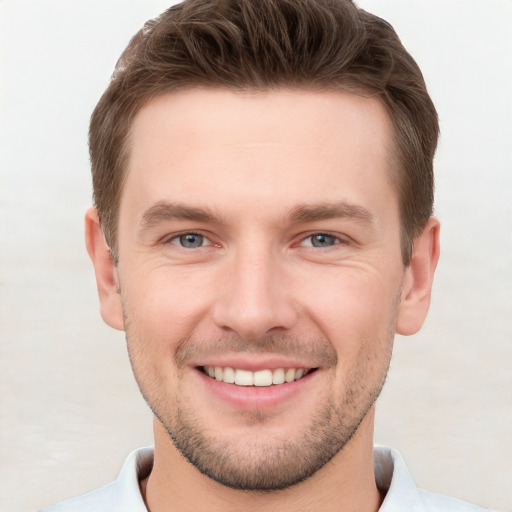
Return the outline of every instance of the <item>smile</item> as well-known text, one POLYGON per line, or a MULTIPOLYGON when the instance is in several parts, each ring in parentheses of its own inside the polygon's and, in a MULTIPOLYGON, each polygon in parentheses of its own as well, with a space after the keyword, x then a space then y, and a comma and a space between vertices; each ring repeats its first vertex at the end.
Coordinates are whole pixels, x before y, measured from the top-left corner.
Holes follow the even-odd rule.
POLYGON ((265 369, 253 372, 248 370, 236 369, 229 367, 220 367, 204 366, 202 368, 203 372, 213 379, 226 383, 241 386, 250 386, 263 387, 293 382, 299 380, 315 369, 297 368, 289 368, 265 369))

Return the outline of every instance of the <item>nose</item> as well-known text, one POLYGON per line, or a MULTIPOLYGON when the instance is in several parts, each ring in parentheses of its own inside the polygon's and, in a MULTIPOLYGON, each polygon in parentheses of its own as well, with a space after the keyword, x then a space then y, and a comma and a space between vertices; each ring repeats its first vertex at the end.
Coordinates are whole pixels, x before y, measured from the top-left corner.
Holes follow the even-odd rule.
POLYGON ((213 311, 214 322, 223 330, 233 332, 245 339, 258 339, 268 334, 291 329, 297 321, 298 312, 292 296, 291 288, 287 285, 289 280, 285 266, 278 256, 270 251, 249 249, 238 251, 230 260, 223 278, 213 311))

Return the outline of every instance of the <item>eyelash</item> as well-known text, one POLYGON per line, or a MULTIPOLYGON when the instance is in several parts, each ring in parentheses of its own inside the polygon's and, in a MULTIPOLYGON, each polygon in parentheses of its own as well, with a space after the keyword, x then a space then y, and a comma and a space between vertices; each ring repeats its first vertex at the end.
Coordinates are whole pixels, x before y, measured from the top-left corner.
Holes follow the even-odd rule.
MULTIPOLYGON (((209 246, 215 246, 219 247, 221 245, 213 243, 210 238, 200 232, 192 231, 185 231, 180 233, 175 234, 171 237, 164 239, 162 243, 175 245, 183 249, 188 250, 203 248, 209 246), (210 242, 205 245, 203 243, 196 247, 186 247, 179 242, 180 237, 191 236, 201 237, 203 242, 210 242)), ((323 249, 329 249, 337 245, 347 245, 349 242, 345 237, 328 232, 316 232, 310 233, 305 236, 302 235, 298 242, 299 243, 293 244, 304 247, 323 249), (314 237, 325 237, 334 239, 334 243, 332 245, 324 246, 315 246, 313 240, 314 237), (305 241, 310 241, 311 244, 304 245, 305 241)))
POLYGON ((187 250, 192 249, 201 248, 205 247, 203 244, 197 247, 186 247, 182 245, 178 242, 181 237, 192 236, 200 237, 205 241, 210 242, 206 246, 212 245, 217 245, 212 242, 209 237, 199 232, 193 231, 187 231, 175 234, 163 240, 163 244, 170 244, 175 245, 183 249, 187 250))
POLYGON ((318 248, 329 249, 337 245, 344 245, 348 243, 348 241, 340 236, 333 233, 327 232, 316 232, 308 234, 307 236, 301 238, 299 245, 305 247, 318 248), (317 238, 323 237, 334 240, 334 243, 332 245, 321 247, 323 246, 315 246, 313 241, 315 237, 317 238), (312 245, 303 245, 306 241, 310 241, 312 245))

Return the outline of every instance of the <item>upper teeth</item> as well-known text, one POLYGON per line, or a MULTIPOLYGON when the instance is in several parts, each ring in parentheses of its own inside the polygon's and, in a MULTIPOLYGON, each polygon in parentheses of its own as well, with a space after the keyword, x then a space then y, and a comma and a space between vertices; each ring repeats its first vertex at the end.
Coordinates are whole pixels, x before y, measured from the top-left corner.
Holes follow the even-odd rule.
POLYGON ((222 382, 244 386, 268 386, 292 382, 301 378, 307 374, 308 370, 301 368, 290 368, 288 369, 280 368, 272 370, 268 369, 253 372, 241 369, 236 369, 229 367, 220 367, 204 366, 204 370, 210 377, 222 382))

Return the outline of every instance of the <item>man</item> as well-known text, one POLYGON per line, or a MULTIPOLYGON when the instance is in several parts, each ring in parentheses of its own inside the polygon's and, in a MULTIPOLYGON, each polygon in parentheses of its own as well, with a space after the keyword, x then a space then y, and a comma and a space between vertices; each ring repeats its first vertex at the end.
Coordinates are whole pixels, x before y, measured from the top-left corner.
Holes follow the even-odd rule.
POLYGON ((125 331, 133 370, 142 393, 154 413, 155 450, 140 449, 129 456, 116 482, 50 510, 259 510, 471 510, 479 510, 471 505, 416 489, 398 452, 373 446, 374 404, 383 386, 390 361, 394 334, 412 335, 420 329, 429 307, 432 280, 439 254, 439 223, 432 215, 433 191, 432 163, 438 136, 437 116, 417 66, 386 22, 361 10, 347 0, 243 0, 189 1, 175 6, 141 29, 125 51, 91 121, 90 142, 95 204, 86 214, 86 243, 95 268, 103 320, 112 327, 125 331))

